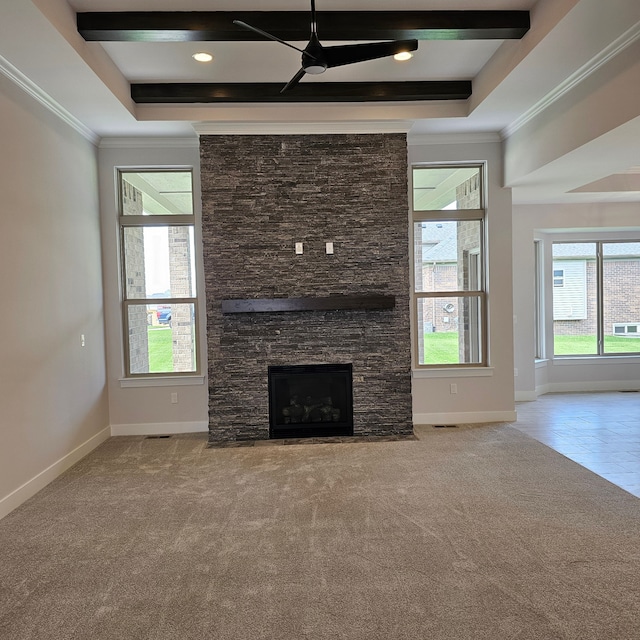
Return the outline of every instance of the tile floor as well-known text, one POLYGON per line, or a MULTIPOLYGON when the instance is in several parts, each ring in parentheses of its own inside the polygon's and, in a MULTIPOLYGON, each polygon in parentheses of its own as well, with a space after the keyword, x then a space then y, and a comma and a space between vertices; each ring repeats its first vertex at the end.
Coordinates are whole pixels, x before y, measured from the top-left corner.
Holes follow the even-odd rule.
POLYGON ((535 402, 517 402, 518 421, 512 424, 517 429, 543 443, 636 496, 640 497, 640 392, 604 392, 600 393, 559 393, 540 396, 535 402))

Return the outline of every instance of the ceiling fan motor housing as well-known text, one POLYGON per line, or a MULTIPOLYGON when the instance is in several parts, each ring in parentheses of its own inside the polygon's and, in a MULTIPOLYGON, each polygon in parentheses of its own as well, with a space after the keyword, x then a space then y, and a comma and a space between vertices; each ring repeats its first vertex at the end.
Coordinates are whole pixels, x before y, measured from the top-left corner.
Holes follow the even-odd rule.
POLYGON ((328 67, 328 65, 323 54, 323 48, 316 35, 312 33, 311 40, 305 48, 305 54, 302 55, 302 67, 306 73, 316 75, 323 73, 328 67))

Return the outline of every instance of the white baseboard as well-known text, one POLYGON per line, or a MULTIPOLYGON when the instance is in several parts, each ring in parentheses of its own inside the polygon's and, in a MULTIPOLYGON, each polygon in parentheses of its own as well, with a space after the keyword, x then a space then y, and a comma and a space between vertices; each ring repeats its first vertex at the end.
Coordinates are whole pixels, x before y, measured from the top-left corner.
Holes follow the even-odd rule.
POLYGON ((548 383, 546 383, 543 385, 536 386, 535 392, 537 397, 544 395, 548 393, 552 392, 551 385, 548 383))
POLYGON ((107 427, 70 452, 15 490, 0 500, 0 520, 38 492, 110 437, 111 433, 110 428, 107 427))
POLYGON ((186 433, 207 432, 209 426, 207 421, 198 421, 196 422, 152 423, 111 425, 111 436, 118 436, 162 435, 166 435, 186 433))
POLYGON ((476 412, 440 413, 419 413, 413 415, 413 421, 414 425, 423 424, 449 425, 458 424, 483 423, 498 422, 514 422, 517 418, 516 410, 512 411, 498 411, 476 412))
POLYGON ((560 383, 553 383, 549 384, 550 392, 588 392, 611 391, 623 391, 636 390, 640 389, 640 381, 600 381, 598 382, 560 383))
POLYGON ((603 381, 581 382, 550 383, 536 387, 536 395, 540 396, 546 393, 566 393, 618 391, 627 391, 640 390, 640 381, 603 381))
POLYGON ((535 401, 540 394, 536 391, 515 391, 515 402, 528 401, 535 401))

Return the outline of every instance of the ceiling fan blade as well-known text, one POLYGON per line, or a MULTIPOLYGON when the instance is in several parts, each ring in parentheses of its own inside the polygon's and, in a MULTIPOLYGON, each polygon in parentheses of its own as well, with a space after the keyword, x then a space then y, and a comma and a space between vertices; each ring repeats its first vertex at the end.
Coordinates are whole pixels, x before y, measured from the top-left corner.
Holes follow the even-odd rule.
POLYGON ((295 75, 283 88, 279 93, 283 93, 287 91, 296 86, 299 82, 304 76, 306 72, 302 67, 295 75))
POLYGON ((271 34, 244 22, 239 20, 233 20, 233 24, 235 24, 245 29, 250 30, 259 34, 271 40, 285 45, 297 51, 310 58, 315 60, 314 56, 306 51, 299 48, 271 34))
POLYGON ((245 29, 250 30, 259 34, 269 39, 274 41, 285 45, 299 52, 304 54, 305 52, 297 47, 289 43, 258 28, 252 26, 242 21, 238 20, 233 20, 233 24, 235 24, 245 29))
POLYGON ((394 55, 401 52, 418 50, 418 40, 401 40, 399 41, 357 44, 351 45, 342 45, 323 47, 323 53, 328 68, 351 64, 385 57, 394 55))

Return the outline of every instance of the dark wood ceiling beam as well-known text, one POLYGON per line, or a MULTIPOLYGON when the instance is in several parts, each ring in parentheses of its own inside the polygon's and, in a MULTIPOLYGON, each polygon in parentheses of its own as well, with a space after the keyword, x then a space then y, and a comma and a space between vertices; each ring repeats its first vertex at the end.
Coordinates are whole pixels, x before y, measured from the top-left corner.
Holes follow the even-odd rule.
MULTIPOLYGON (((310 12, 287 11, 261 12, 238 11, 234 12, 88 12, 76 14, 78 31, 88 41, 171 42, 206 41, 264 41, 260 35, 234 25, 232 20, 240 20, 257 27, 287 41, 308 41, 310 31, 310 12)), ((321 41, 386 40, 408 39, 431 40, 505 39, 520 39, 530 29, 529 11, 369 11, 318 12, 318 28, 321 41)))
POLYGON ((472 89, 470 81, 412 81, 408 82, 355 82, 351 83, 313 82, 302 83, 285 94, 280 93, 284 83, 144 83, 131 85, 131 94, 135 103, 144 104, 248 103, 353 102, 451 100, 466 100, 471 94, 472 89))

